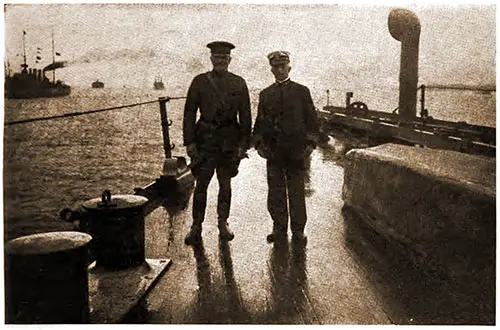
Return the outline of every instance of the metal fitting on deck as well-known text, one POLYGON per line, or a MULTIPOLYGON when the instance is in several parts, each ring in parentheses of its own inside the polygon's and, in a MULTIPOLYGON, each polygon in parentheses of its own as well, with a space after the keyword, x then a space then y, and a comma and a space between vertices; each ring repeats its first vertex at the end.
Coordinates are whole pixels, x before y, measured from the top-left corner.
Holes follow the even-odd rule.
POLYGON ((350 103, 351 103, 351 99, 353 96, 353 92, 346 92, 346 108, 349 107, 350 103))
POLYGON ((111 195, 111 191, 104 191, 101 197, 92 199, 83 203, 83 207, 86 211, 85 215, 88 226, 88 231, 94 239, 91 245, 92 252, 95 257, 97 265, 109 269, 119 269, 137 266, 142 264, 145 260, 144 243, 145 239, 144 226, 144 208, 149 199, 142 196, 132 195, 111 195))
POLYGON ((10 241, 5 245, 6 259, 6 301, 6 322, 27 324, 40 323, 60 324, 65 323, 73 324, 89 322, 88 281, 87 265, 88 247, 92 239, 90 235, 84 233, 67 231, 36 234, 20 237, 10 241))

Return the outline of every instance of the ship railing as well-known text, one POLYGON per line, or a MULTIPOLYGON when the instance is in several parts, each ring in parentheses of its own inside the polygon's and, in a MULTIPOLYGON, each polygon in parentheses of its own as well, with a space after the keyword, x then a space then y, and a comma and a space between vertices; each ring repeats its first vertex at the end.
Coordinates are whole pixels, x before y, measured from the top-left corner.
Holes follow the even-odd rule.
MULTIPOLYGON (((423 84, 417 88, 416 92, 420 91, 420 114, 414 116, 409 125, 415 133, 409 138, 403 138, 407 142, 420 144, 441 149, 450 149, 468 153, 477 153, 491 156, 496 154, 496 129, 492 127, 472 124, 462 121, 455 122, 437 119, 430 116, 425 104, 426 98, 426 90, 434 87, 423 84), (432 139, 427 135, 432 134, 432 139), (429 143, 430 139, 434 143, 429 143)), ((327 105, 317 114, 326 122, 363 130, 378 135, 399 137, 405 129, 402 125, 398 106, 391 112, 371 110, 365 103, 359 101, 351 102, 354 92, 346 92, 345 107, 330 105, 330 90, 327 90, 327 105)))
POLYGON ((161 97, 155 100, 140 102, 124 105, 92 110, 76 111, 50 116, 37 117, 5 122, 4 126, 10 126, 36 122, 67 118, 104 112, 117 110, 155 103, 159 103, 164 146, 165 154, 165 158, 171 158, 171 150, 176 146, 170 143, 169 131, 168 127, 172 125, 172 121, 168 119, 166 103, 172 100, 186 99, 186 96, 176 96, 174 97, 168 96, 166 97, 161 97))
POLYGON ((10 126, 79 116, 134 107, 159 102, 165 157, 163 174, 153 182, 143 187, 134 189, 134 196, 118 194, 113 201, 111 190, 104 190, 100 201, 93 207, 94 200, 90 200, 73 209, 65 208, 59 214, 61 219, 71 223, 78 222, 77 233, 70 231, 43 233, 41 238, 34 239, 30 236, 23 237, 19 249, 7 255, 6 274, 7 284, 11 289, 7 306, 6 319, 8 323, 117 323, 124 322, 135 311, 142 307, 146 296, 169 267, 172 260, 165 258, 145 258, 145 217, 161 205, 171 212, 186 209, 194 184, 194 179, 183 157, 171 157, 171 150, 176 146, 170 143, 169 128, 172 124, 167 115, 166 102, 186 97, 161 97, 155 100, 93 110, 79 111, 57 115, 6 122, 4 126, 10 126), (62 282, 69 291, 46 298, 46 284, 62 282), (23 251, 37 248, 47 242, 57 241, 57 251, 54 243, 48 243, 50 247, 33 257, 23 251), (17 275, 39 270, 38 265, 48 270, 40 277, 17 275), (67 274, 70 270, 74 276, 66 276, 63 281, 60 274, 67 274), (39 308, 39 301, 50 308, 39 308), (53 262, 61 259, 61 254, 65 262, 53 262), (118 200, 122 208, 117 208, 118 200), (15 291, 11 288, 22 288, 15 291))

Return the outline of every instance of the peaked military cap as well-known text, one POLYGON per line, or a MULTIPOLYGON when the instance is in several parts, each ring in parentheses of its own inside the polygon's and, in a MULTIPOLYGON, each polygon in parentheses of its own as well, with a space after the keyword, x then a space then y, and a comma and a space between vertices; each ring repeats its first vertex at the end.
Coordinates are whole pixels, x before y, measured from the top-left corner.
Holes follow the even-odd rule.
POLYGON ((285 63, 289 63, 290 61, 290 53, 286 51, 276 51, 269 53, 267 56, 271 65, 273 65, 285 63))
POLYGON ((235 47, 234 45, 228 42, 222 41, 215 41, 208 44, 207 43, 207 47, 211 49, 211 53, 224 54, 230 54, 231 49, 234 49, 235 47))

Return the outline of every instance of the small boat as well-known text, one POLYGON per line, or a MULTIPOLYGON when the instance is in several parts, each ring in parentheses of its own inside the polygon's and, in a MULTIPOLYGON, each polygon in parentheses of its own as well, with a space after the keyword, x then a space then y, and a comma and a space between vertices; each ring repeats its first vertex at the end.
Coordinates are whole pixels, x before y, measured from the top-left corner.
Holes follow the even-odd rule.
POLYGON ((158 77, 155 77, 154 85, 154 89, 157 90, 161 90, 165 89, 164 85, 162 81, 162 77, 160 76, 156 76, 158 77))
POLYGON ((104 83, 100 81, 98 79, 92 83, 92 88, 104 88, 104 83))

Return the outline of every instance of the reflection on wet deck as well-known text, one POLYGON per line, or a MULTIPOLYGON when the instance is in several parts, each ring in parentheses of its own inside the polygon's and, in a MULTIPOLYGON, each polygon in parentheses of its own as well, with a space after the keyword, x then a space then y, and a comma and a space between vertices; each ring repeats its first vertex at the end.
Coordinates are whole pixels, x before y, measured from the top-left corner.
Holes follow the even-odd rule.
POLYGON ((250 151, 250 158, 242 161, 239 174, 233 181, 233 191, 230 224, 236 238, 229 243, 219 242, 216 218, 217 183, 214 179, 209 188, 208 207, 203 228, 203 245, 195 248, 184 245, 183 239, 191 223, 191 202, 186 210, 169 212, 166 208, 158 208, 146 219, 146 257, 172 259, 172 265, 148 296, 140 323, 209 324, 416 324, 483 323, 488 321, 464 311, 474 308, 463 303, 457 307, 453 298, 446 295, 445 289, 436 290, 444 284, 433 278, 426 278, 415 269, 394 256, 389 248, 344 209, 341 196, 344 171, 332 154, 318 149, 313 154, 311 176, 311 190, 307 198, 308 222, 306 227, 307 243, 301 245, 290 242, 280 245, 267 244, 266 237, 273 225, 266 209, 267 185, 265 175, 265 161, 250 151))

